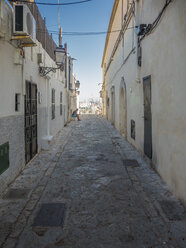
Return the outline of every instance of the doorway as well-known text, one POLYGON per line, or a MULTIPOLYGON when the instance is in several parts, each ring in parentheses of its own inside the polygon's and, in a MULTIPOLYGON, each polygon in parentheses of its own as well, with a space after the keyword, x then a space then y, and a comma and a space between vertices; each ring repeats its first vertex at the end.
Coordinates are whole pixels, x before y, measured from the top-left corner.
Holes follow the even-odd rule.
POLYGON ((120 95, 120 132, 122 136, 124 133, 124 125, 125 119, 124 104, 124 91, 122 87, 120 95))
POLYGON ((143 79, 143 85, 144 103, 144 152, 147 156, 148 158, 152 159, 152 122, 151 105, 151 76, 149 76, 144 78, 143 79))
POLYGON ((114 126, 115 122, 115 94, 114 87, 112 87, 111 90, 111 122, 114 126))
POLYGON ((26 81, 26 86, 25 105, 25 160, 27 164, 37 153, 37 85, 30 82, 26 81))
POLYGON ((122 78, 120 86, 120 103, 119 107, 120 111, 119 114, 120 112, 120 121, 119 126, 121 136, 122 134, 126 139, 127 137, 127 100, 126 89, 126 85, 124 79, 125 78, 122 78))

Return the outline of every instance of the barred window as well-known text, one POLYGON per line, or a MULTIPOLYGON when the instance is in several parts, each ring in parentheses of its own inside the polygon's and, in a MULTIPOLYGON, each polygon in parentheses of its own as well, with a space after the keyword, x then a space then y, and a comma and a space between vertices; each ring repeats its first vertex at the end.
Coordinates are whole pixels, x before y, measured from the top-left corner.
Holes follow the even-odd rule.
POLYGON ((60 92, 60 114, 61 116, 63 111, 62 110, 62 92, 60 92))
POLYGON ((15 111, 20 111, 20 94, 17 94, 16 92, 15 97, 15 111))
POLYGON ((52 112, 51 118, 52 120, 55 119, 55 89, 52 89, 52 96, 51 101, 52 99, 51 104, 51 114, 52 112))

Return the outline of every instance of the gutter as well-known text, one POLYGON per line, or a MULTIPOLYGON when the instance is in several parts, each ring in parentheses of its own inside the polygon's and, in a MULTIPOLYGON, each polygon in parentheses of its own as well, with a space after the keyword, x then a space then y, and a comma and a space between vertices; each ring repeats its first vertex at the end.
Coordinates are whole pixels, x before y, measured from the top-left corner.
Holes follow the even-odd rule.
MULTIPOLYGON (((105 71, 105 76, 109 68, 115 54, 115 52, 116 52, 122 38, 125 32, 126 31, 130 21, 132 17, 132 15, 134 11, 134 5, 132 4, 128 12, 128 16, 127 20, 123 23, 122 27, 117 39, 113 49, 110 57, 109 62, 105 71)), ((103 56, 103 60, 104 62, 104 58, 103 56)), ((102 61, 102 65, 103 67, 103 63, 102 61)))
POLYGON ((110 36, 110 32, 112 28, 113 23, 116 13, 118 6, 120 0, 115 0, 112 11, 110 20, 107 32, 106 40, 104 50, 102 61, 101 67, 103 68, 104 61, 106 53, 107 47, 108 47, 108 43, 110 36))

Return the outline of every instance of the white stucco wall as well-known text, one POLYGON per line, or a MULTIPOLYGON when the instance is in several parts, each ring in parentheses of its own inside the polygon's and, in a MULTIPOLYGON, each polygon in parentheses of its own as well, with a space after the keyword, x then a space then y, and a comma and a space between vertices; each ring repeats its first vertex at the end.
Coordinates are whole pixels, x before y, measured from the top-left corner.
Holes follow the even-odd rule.
POLYGON ((48 136, 55 136, 64 126, 64 110, 62 115, 60 115, 60 91, 63 95, 63 105, 66 105, 65 99, 64 97, 66 93, 64 82, 64 72, 59 71, 53 72, 48 73, 46 76, 42 77, 39 73, 39 66, 37 62, 37 53, 41 53, 43 57, 43 62, 40 66, 52 67, 56 68, 57 66, 55 63, 45 51, 42 46, 38 41, 37 46, 33 48, 25 48, 24 72, 24 81, 28 80, 33 83, 37 84, 38 91, 41 95, 41 103, 38 102, 38 149, 40 150, 42 147, 43 137, 44 139, 48 136), (52 89, 55 89, 55 118, 51 120, 51 95, 52 89))
POLYGON ((0 7, 0 17, 5 25, 3 30, 1 25, 0 30, 1 35, 0 40, 0 145, 9 142, 9 168, 0 175, 0 196, 4 190, 7 186, 23 168, 25 164, 24 141, 24 110, 22 102, 23 102, 22 79, 22 58, 19 54, 20 50, 14 47, 15 43, 10 41, 11 33, 11 25, 9 25, 11 22, 11 8, 6 4, 2 4, 5 2, 1 0, 0 7), (19 111, 15 111, 15 93, 20 94, 20 98, 21 102, 19 111))
POLYGON ((8 169, 0 175, 0 195, 8 184, 15 178, 25 165, 25 151, 24 102, 26 80, 37 85, 38 95, 41 94, 41 102, 38 98, 37 106, 38 140, 38 152, 42 149, 43 143, 43 139, 46 137, 55 135, 63 128, 67 121, 68 105, 68 93, 65 87, 65 78, 64 71, 57 70, 56 73, 51 72, 44 77, 39 74, 39 65, 37 61, 37 54, 41 52, 43 59, 41 66, 53 67, 56 68, 57 66, 38 41, 36 41, 37 46, 24 48, 24 56, 19 55, 21 50, 16 41, 11 41, 12 31, 12 9, 5 3, 3 6, 1 0, 0 9, 0 16, 3 20, 5 25, 5 31, 3 35, 0 24, 0 145, 9 142, 9 156, 10 164, 8 169), (52 88, 55 89, 55 119, 51 120, 51 92, 52 88), (15 111, 15 95, 16 93, 20 94, 20 107, 19 111, 15 111), (60 91, 63 95, 62 102, 63 108, 63 112, 60 116, 60 91))
MULTIPOLYGON (((115 96, 115 118, 114 125, 120 131, 120 104, 119 104, 122 76, 126 84, 127 100, 127 139, 140 151, 144 154, 144 113, 143 78, 147 76, 151 75, 152 121, 152 162, 162 177, 177 197, 186 202, 186 182, 185 178, 186 172, 186 156, 185 152, 186 140, 186 97, 186 88, 185 84, 186 72, 185 68, 186 60, 186 19, 185 15, 186 9, 186 2, 183 0, 174 0, 168 7, 162 17, 161 21, 153 32, 142 40, 141 44, 142 48, 142 66, 138 68, 136 57, 136 48, 126 62, 125 59, 135 44, 134 30, 127 30, 124 35, 124 47, 121 41, 106 74, 105 75, 103 66, 103 79, 105 87, 104 95, 105 97, 104 101, 106 102, 106 92, 110 100, 110 105, 108 109, 108 118, 111 122, 112 117, 111 110, 111 87, 114 86, 115 96), (134 120, 136 125, 136 137, 134 141, 131 137, 131 120, 134 120), (141 83, 137 79, 139 78, 141 83)), ((137 24, 143 23, 148 24, 153 22, 160 12, 165 2, 164 0, 155 1, 151 0, 147 1, 137 1, 137 24)), ((103 64, 108 64, 110 51, 114 48, 113 37, 109 42, 103 64)), ((121 18, 120 14, 121 12, 118 8, 115 18, 114 23, 119 23, 121 18)), ((133 17, 130 22, 129 26, 135 26, 133 17)))
MULTIPOLYGON (((153 162, 161 175, 178 197, 186 201, 186 182, 185 178, 186 172, 186 155, 185 151, 186 143, 186 97, 185 99, 186 91, 186 72, 185 68, 186 60, 186 19, 185 15, 186 11, 186 2, 183 0, 174 0, 169 6, 156 30, 142 42, 143 65, 142 70, 142 76, 151 75, 152 79, 152 128, 153 150, 153 162)), ((148 14, 142 14, 142 22, 149 23, 154 15, 155 17, 159 11, 160 7, 164 1, 159 1, 158 7, 152 0, 144 2, 143 12, 148 14), (150 9, 152 11, 146 11, 150 9)))

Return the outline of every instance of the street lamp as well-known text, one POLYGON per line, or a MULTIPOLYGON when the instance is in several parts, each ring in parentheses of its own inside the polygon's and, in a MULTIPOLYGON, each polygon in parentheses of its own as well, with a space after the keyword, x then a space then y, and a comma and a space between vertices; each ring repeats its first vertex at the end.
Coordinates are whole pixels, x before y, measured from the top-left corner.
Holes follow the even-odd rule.
POLYGON ((79 89, 80 87, 80 81, 78 79, 75 84, 76 89, 79 89))
POLYGON ((59 67, 50 67, 40 66, 39 69, 40 76, 43 77, 47 75, 48 73, 52 71, 52 72, 56 72, 57 69, 61 69, 63 72, 64 68, 65 60, 66 53, 66 49, 61 46, 62 47, 57 47, 55 51, 56 59, 56 65, 59 67))
POLYGON ((55 51, 56 59, 56 63, 57 65, 61 65, 64 64, 66 52, 65 48, 61 47, 57 47, 55 51))

